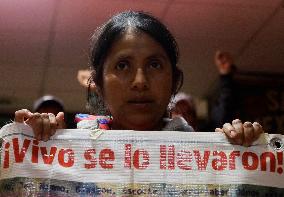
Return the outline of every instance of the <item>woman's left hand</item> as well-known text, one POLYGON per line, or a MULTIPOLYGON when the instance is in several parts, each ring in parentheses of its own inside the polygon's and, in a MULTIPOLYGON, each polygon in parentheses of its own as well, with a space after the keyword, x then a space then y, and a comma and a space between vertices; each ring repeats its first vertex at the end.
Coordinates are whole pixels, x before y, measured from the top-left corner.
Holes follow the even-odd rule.
POLYGON ((246 146, 250 146, 254 141, 258 139, 260 135, 264 132, 261 125, 259 123, 255 122, 253 124, 250 122, 246 122, 242 123, 242 121, 238 119, 236 119, 232 121, 232 124, 228 123, 226 123, 224 124, 222 129, 220 128, 216 128, 215 131, 217 132, 221 132, 225 133, 231 143, 234 144, 246 146))

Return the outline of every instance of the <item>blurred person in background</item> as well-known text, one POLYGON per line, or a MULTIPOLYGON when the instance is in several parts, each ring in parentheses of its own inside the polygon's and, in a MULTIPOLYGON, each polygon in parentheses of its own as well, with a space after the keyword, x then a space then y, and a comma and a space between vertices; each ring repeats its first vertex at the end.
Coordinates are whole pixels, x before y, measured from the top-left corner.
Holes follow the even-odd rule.
POLYGON ((43 119, 39 118, 42 114, 50 119, 55 122, 56 122, 60 123, 56 126, 60 129, 64 129, 66 128, 66 124, 64 120, 64 113, 65 111, 63 102, 58 98, 54 96, 50 95, 46 95, 39 98, 34 102, 33 107, 33 113, 27 109, 22 109, 15 112, 15 114, 20 115, 25 114, 28 116, 33 116, 33 118, 29 120, 27 121, 33 121, 32 119, 37 119, 37 121, 43 121, 43 119))
POLYGON ((188 123, 188 124, 192 126, 194 130, 197 130, 197 117, 196 106, 194 100, 190 95, 183 92, 180 92, 176 94, 169 107, 170 109, 171 116, 172 118, 179 117, 183 117, 188 123))
POLYGON ((183 92, 179 92, 174 98, 169 106, 171 115, 172 118, 177 117, 183 117, 194 129, 199 131, 204 130, 209 131, 215 128, 222 127, 226 122, 230 122, 236 118, 237 99, 236 98, 236 90, 233 78, 233 74, 235 73, 236 69, 233 59, 230 53, 221 51, 216 51, 214 61, 219 73, 219 84, 218 89, 217 98, 211 108, 209 116, 207 125, 198 125, 198 121, 195 102, 192 96, 183 92))
POLYGON ((64 112, 64 105, 62 101, 58 98, 54 96, 50 95, 46 95, 42 97, 41 97, 34 102, 33 109, 34 112, 43 113, 51 113, 55 115, 56 115, 60 112, 64 112))
POLYGON ((238 106, 236 90, 236 86, 234 82, 233 77, 236 71, 236 67, 233 58, 229 52, 220 51, 216 51, 214 61, 219 73, 219 83, 216 98, 212 105, 210 111, 209 120, 211 128, 222 127, 224 123, 229 122, 237 118, 237 113, 236 113, 238 106))

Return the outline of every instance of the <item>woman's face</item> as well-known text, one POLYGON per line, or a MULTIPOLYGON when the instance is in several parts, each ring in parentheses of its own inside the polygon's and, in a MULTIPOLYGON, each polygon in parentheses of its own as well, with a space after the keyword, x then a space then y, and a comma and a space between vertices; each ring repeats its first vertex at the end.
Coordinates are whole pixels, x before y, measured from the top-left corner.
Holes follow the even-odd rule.
POLYGON ((136 32, 129 30, 118 40, 113 44, 107 56, 104 64, 103 79, 103 93, 104 100, 113 117, 112 129, 154 130, 162 129, 162 118, 165 113, 171 96, 172 84, 172 71, 169 59, 165 51, 158 42, 157 42, 148 35, 140 32, 136 32))

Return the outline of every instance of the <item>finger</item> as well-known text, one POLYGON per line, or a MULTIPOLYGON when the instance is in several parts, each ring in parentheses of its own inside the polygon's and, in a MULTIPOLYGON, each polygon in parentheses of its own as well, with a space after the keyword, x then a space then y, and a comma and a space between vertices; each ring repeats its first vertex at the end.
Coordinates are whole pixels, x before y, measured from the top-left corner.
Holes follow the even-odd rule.
POLYGON ((26 122, 27 124, 31 126, 34 132, 35 138, 38 140, 42 140, 42 136, 43 126, 41 115, 38 113, 34 113, 31 118, 29 118, 26 122))
POLYGON ((218 128, 216 128, 215 131, 216 132, 224 133, 226 136, 228 141, 233 144, 235 144, 235 142, 230 139, 227 135, 228 134, 225 134, 224 129, 218 128))
POLYGON ((234 138, 238 135, 235 130, 233 126, 229 123, 225 123, 223 126, 224 133, 230 138, 234 138))
POLYGON ((223 130, 227 137, 228 141, 232 144, 238 144, 238 141, 237 143, 235 138, 237 137, 237 134, 233 127, 230 123, 225 123, 223 126, 223 130))
POLYGON ((50 136, 51 130, 49 115, 46 113, 42 113, 41 115, 43 128, 42 135, 42 140, 44 141, 48 141, 50 136))
POLYGON ((254 132, 254 140, 258 139, 261 134, 265 132, 264 131, 262 127, 258 122, 254 122, 253 124, 254 132))
POLYGON ((59 112, 56 117, 57 125, 57 129, 62 129, 66 128, 66 126, 64 118, 64 113, 63 112, 59 112))
POLYGON ((217 128, 216 127, 215 132, 220 132, 224 133, 223 129, 219 128, 217 128))
POLYGON ((50 136, 54 135, 56 131, 57 127, 57 123, 55 115, 52 113, 48 113, 50 122, 50 127, 51 131, 50 132, 50 136))
POLYGON ((246 122, 243 124, 244 130, 244 141, 243 145, 246 146, 250 146, 252 143, 254 139, 254 128, 251 122, 246 122))
POLYGON ((25 120, 26 119, 30 118, 32 115, 32 114, 29 110, 25 109, 22 109, 15 112, 15 122, 23 123, 25 120))
POLYGON ((234 140, 236 144, 241 145, 243 144, 244 133, 242 121, 238 119, 236 119, 232 121, 232 126, 233 126, 236 133, 236 135, 233 140, 234 140))

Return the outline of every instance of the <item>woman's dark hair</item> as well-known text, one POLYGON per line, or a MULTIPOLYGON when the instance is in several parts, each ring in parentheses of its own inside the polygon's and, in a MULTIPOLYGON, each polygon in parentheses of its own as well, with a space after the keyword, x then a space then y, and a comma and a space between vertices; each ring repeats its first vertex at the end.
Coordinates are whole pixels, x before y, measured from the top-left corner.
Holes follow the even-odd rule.
POLYGON ((183 83, 183 73, 177 66, 179 55, 178 47, 176 41, 165 25, 164 25, 157 19, 147 14, 142 12, 127 11, 118 14, 114 16, 101 27, 97 29, 92 38, 90 54, 91 54, 90 60, 93 71, 92 78, 98 88, 102 89, 103 85, 103 66, 104 62, 109 50, 114 42, 130 28, 135 30, 140 31, 149 35, 161 45, 166 52, 169 58, 172 67, 173 75, 173 86, 172 93, 176 94, 181 87, 183 83))

